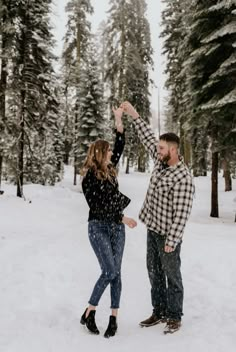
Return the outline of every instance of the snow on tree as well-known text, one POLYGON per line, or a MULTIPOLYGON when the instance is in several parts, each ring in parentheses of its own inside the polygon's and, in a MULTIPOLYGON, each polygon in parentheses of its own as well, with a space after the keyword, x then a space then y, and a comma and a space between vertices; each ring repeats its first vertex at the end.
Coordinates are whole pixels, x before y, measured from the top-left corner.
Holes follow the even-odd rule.
POLYGON ((87 57, 85 62, 80 71, 80 76, 81 78, 79 86, 79 91, 80 101, 78 125, 76 129, 77 133, 75 137, 75 152, 79 167, 80 168, 86 156, 89 145, 97 139, 105 138, 106 132, 106 120, 104 113, 103 86, 101 79, 100 80, 101 75, 99 69, 98 60, 96 56, 96 51, 91 41, 89 48, 87 51, 87 57))
MULTIPOLYGON (((229 134, 236 122, 235 117, 236 98, 235 91, 235 78, 236 74, 235 57, 235 50, 234 46, 236 30, 235 23, 235 15, 233 11, 235 8, 235 3, 231 1, 201 1, 195 0, 189 14, 190 26, 189 34, 187 38, 187 44, 191 49, 191 53, 189 57, 186 61, 188 76, 188 84, 192 98, 190 104, 192 112, 188 119, 188 123, 191 129, 192 137, 198 131, 204 131, 204 137, 206 141, 209 137, 212 154, 212 205, 211 216, 218 217, 217 183, 217 176, 219 156, 226 160, 229 158, 228 153, 232 153, 235 148, 235 144, 232 144, 229 134)), ((196 142, 201 145, 201 138, 196 142)))
MULTIPOLYGON (((32 170, 37 156, 33 141, 36 134, 41 134, 41 138, 46 138, 46 133, 57 120, 58 104, 57 98, 54 92, 55 86, 51 83, 55 81, 53 66, 55 59, 52 50, 54 43, 53 37, 51 32, 52 28, 50 22, 51 1, 42 1, 44 0, 26 2, 22 0, 17 2, 17 4, 10 1, 5 1, 5 6, 8 5, 11 11, 8 12, 12 42, 10 60, 7 61, 7 77, 6 88, 7 93, 6 97, 7 101, 6 107, 7 121, 6 126, 7 132, 5 165, 6 163, 6 172, 9 178, 14 178, 14 181, 17 185, 17 196, 23 197, 23 182, 35 176, 27 174, 27 170, 32 170)), ((59 174, 58 166, 53 164, 52 171, 59 174)), ((9 29, 8 25, 6 31, 9 29)))
MULTIPOLYGON (((107 58, 106 79, 109 84, 110 90, 110 97, 109 99, 110 105, 118 105, 124 100, 129 100, 136 108, 145 120, 149 122, 150 112, 149 90, 151 82, 149 72, 153 65, 152 56, 152 50, 150 36, 150 27, 146 16, 147 6, 145 0, 132 0, 128 1, 122 0, 111 0, 109 13, 105 31, 106 35, 107 58)), ((129 162, 137 164, 139 171, 144 171, 147 163, 147 157, 134 131, 133 126, 125 121, 126 132, 127 136, 127 145, 124 153, 127 158, 127 173, 129 168, 129 162)))
MULTIPOLYGON (((65 37, 63 54, 64 68, 66 73, 64 76, 64 84, 66 88, 66 94, 70 93, 71 90, 74 97, 73 104, 73 110, 74 114, 73 121, 73 127, 74 133, 73 137, 74 171, 74 183, 75 185, 78 172, 78 164, 76 148, 77 129, 79 120, 80 99, 79 94, 79 86, 81 78, 81 72, 80 74, 81 67, 86 59, 87 49, 87 45, 90 39, 91 33, 91 25, 87 17, 93 13, 93 9, 90 0, 71 0, 67 3, 66 10, 68 16, 67 29, 65 37)), ((68 95, 64 96, 67 100, 68 95)), ((66 116, 70 119, 71 115, 66 116)), ((67 124, 70 124, 69 119, 67 124)))
POLYGON ((189 53, 185 45, 185 38, 187 33, 186 12, 186 8, 188 4, 187 0, 182 1, 174 0, 164 0, 165 8, 162 14, 162 23, 163 29, 161 35, 164 38, 163 53, 166 57, 166 61, 167 61, 165 73, 167 74, 167 78, 165 85, 169 93, 167 102, 166 115, 168 119, 166 127, 168 126, 180 136, 180 150, 182 155, 184 156, 185 162, 191 166, 190 154, 191 152, 190 141, 188 135, 188 131, 185 124, 186 120, 186 116, 188 116, 188 106, 186 102, 189 98, 186 86, 186 73, 183 67, 184 61, 188 56, 189 53))

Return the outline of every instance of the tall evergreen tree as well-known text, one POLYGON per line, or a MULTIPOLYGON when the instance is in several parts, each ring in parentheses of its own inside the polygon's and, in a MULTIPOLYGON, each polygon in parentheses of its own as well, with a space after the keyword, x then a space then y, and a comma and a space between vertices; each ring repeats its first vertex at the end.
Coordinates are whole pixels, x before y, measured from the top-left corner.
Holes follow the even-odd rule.
MULTIPOLYGON (((109 83, 110 89, 110 105, 118 104, 122 101, 128 99, 131 103, 135 105, 140 114, 148 121, 150 117, 149 89, 151 81, 149 77, 149 71, 153 64, 152 57, 152 50, 150 38, 150 30, 146 15, 147 6, 145 0, 133 0, 129 1, 125 0, 110 0, 110 6, 109 15, 106 27, 107 49, 107 67, 106 78, 109 83)), ((143 150, 139 145, 132 126, 127 127, 127 146, 125 154, 127 157, 127 173, 130 159, 134 162, 138 163, 140 171, 144 171, 147 158, 143 150), (137 149, 139 151, 137 156, 137 149)))
POLYGON ((97 139, 103 138, 106 133, 106 121, 104 115, 103 86, 100 76, 99 68, 95 50, 92 44, 90 44, 90 49, 87 53, 87 57, 86 61, 81 69, 81 78, 79 88, 80 102, 78 126, 76 127, 77 133, 75 140, 76 142, 75 149, 79 168, 81 167, 87 153, 89 145, 97 139))
POLYGON ((13 1, 5 0, 0 0, 0 59, 1 57, 0 64, 0 187, 1 189, 1 184, 3 164, 3 160, 5 149, 7 134, 6 123, 7 125, 6 116, 6 107, 7 85, 7 68, 10 56, 12 56, 11 49, 13 45, 13 32, 14 34, 13 22, 14 14, 15 10, 13 5, 13 1))
POLYGON ((13 152, 8 156, 8 161, 15 173, 17 188, 17 196, 23 196, 23 191, 24 171, 26 159, 26 154, 31 155, 31 162, 33 163, 32 135, 36 132, 42 131, 42 125, 45 132, 52 119, 56 120, 58 102, 53 92, 51 85, 53 74, 53 65, 54 57, 51 51, 53 46, 53 38, 51 33, 50 18, 50 9, 51 1, 34 1, 26 2, 21 0, 16 4, 14 3, 14 17, 13 21, 14 25, 13 33, 14 39, 11 61, 8 67, 9 80, 8 111, 9 118, 8 125, 12 127, 10 137, 11 144, 7 147, 13 152))
POLYGON ((62 123, 62 131, 63 153, 63 160, 66 165, 69 165, 69 161, 73 150, 74 130, 74 115, 73 106, 74 102, 73 97, 73 91, 70 86, 70 78, 69 80, 70 74, 70 67, 64 66, 61 71, 62 72, 60 77, 61 85, 59 90, 60 104, 59 110, 60 108, 60 115, 63 116, 62 123))
POLYGON ((165 4, 165 8, 162 14, 162 23, 163 29, 161 35, 164 39, 163 52, 166 55, 167 61, 165 73, 167 74, 167 79, 165 85, 169 92, 167 116, 168 116, 168 127, 171 126, 171 129, 175 131, 180 137, 181 143, 180 148, 187 164, 190 164, 190 146, 186 126, 185 127, 186 118, 188 114, 186 101, 188 101, 189 97, 187 93, 186 84, 186 74, 183 65, 184 60, 188 57, 188 52, 186 49, 184 40, 187 34, 186 11, 187 6, 189 6, 188 1, 184 0, 183 1, 173 0, 162 0, 165 4))
POLYGON ((236 36, 235 15, 235 1, 205 1, 195 0, 189 14, 191 26, 187 41, 188 46, 191 50, 191 54, 189 58, 185 63, 188 67, 188 83, 191 96, 191 107, 192 113, 189 117, 189 124, 193 136, 198 131, 204 131, 206 136, 210 138, 212 155, 212 203, 211 216, 218 217, 218 204, 217 179, 219 152, 229 148, 234 149, 235 145, 231 137, 233 128, 235 127, 235 107, 236 103, 235 84, 236 69, 235 60, 235 40, 236 36))
POLYGON ((97 53, 98 53, 98 63, 100 68, 99 72, 100 70, 101 79, 103 86, 104 96, 106 93, 106 89, 105 80, 107 64, 106 55, 106 32, 105 30, 106 26, 106 22, 104 21, 102 21, 99 26, 96 35, 95 34, 96 37, 94 45, 95 45, 97 53))
MULTIPOLYGON (((80 99, 79 94, 80 70, 86 57, 87 46, 90 36, 90 29, 91 25, 87 18, 91 14, 93 13, 93 8, 90 0, 70 0, 66 7, 66 11, 68 14, 68 18, 67 29, 65 38, 65 42, 63 54, 64 63, 66 67, 67 72, 70 73, 65 84, 65 86, 75 91, 74 114, 74 122, 73 122, 75 134, 74 135, 74 147, 76 144, 77 128, 79 120, 80 99)), ((76 184, 76 176, 78 172, 78 163, 76 150, 74 148, 74 184, 76 184)))
POLYGON ((212 154, 212 203, 211 216, 218 216, 218 193, 217 186, 218 182, 219 152, 224 160, 225 170, 225 176, 229 182, 229 167, 227 151, 232 154, 236 144, 234 131, 235 127, 235 102, 236 98, 235 89, 235 40, 236 36, 235 17, 235 1, 231 0, 220 1, 216 0, 209 1, 195 0, 190 2, 186 1, 171 1, 165 0, 167 7, 163 14, 163 21, 165 28, 162 35, 166 37, 165 50, 167 54, 167 71, 169 75, 166 86, 170 89, 170 109, 168 123, 175 121, 180 125, 180 135, 187 134, 191 139, 194 175, 205 175, 207 168, 207 156, 210 146, 212 154))

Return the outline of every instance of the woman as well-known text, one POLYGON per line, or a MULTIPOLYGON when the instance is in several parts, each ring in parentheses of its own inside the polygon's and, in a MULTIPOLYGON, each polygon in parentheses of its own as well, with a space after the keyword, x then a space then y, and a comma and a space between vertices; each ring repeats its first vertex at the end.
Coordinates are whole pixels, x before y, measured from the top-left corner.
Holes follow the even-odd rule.
POLYGON ((120 301, 121 289, 121 266, 125 241, 125 224, 132 228, 138 225, 134 219, 124 216, 123 212, 130 202, 129 198, 119 192, 115 167, 118 163, 124 148, 125 142, 124 130, 121 118, 123 113, 123 108, 113 109, 115 117, 116 133, 116 137, 113 152, 111 149, 108 142, 104 140, 98 140, 90 146, 82 171, 83 178, 82 185, 83 192, 89 207, 88 230, 90 243, 96 255, 101 268, 101 275, 96 283, 91 296, 89 300, 89 304, 81 318, 81 324, 86 325, 89 331, 95 334, 99 334, 95 319, 96 308, 103 293, 110 283, 111 303, 111 313, 108 326, 105 332, 104 337, 114 336, 117 330, 117 315, 120 301))

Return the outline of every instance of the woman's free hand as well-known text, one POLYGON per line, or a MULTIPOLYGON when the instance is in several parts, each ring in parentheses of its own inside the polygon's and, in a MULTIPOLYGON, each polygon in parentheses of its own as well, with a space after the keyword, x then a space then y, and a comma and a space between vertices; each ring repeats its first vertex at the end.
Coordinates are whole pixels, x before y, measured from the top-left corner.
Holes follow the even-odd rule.
POLYGON ((114 114, 115 118, 115 125, 118 132, 123 133, 123 128, 122 117, 124 110, 122 107, 120 107, 116 109, 113 106, 112 110, 114 114))
POLYGON ((137 222, 132 218, 131 218, 124 216, 123 215, 122 222, 123 223, 128 226, 128 227, 133 228, 137 226, 137 222))

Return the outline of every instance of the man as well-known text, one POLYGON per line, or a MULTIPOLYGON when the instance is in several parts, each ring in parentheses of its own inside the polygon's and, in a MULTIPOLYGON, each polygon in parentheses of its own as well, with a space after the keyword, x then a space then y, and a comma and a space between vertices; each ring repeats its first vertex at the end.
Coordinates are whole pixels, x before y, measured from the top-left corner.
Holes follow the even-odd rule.
POLYGON ((181 318, 183 314, 183 287, 180 267, 181 265, 180 254, 183 232, 191 210, 194 191, 193 179, 187 167, 179 155, 179 137, 173 133, 166 133, 161 136, 158 145, 153 133, 145 122, 140 117, 138 113, 129 102, 123 102, 122 106, 125 112, 133 118, 134 124, 141 141, 152 157, 154 161, 154 166, 145 200, 139 215, 140 220, 146 224, 147 228, 147 266, 151 287, 151 297, 153 309, 152 315, 147 319, 141 322, 140 325, 147 327, 166 322, 164 333, 172 333, 178 330, 181 325, 181 318))

